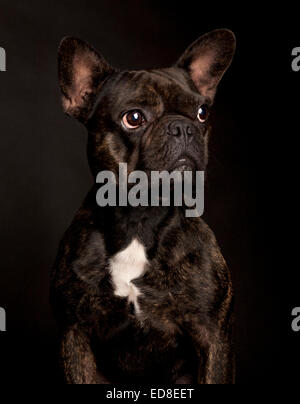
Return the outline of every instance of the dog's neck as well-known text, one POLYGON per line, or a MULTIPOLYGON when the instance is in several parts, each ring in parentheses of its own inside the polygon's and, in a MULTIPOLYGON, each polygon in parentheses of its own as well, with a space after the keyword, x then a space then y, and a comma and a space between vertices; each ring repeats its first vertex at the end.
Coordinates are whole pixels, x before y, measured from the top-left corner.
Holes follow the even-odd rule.
POLYGON ((132 240, 136 238, 144 245, 149 256, 156 250, 158 239, 162 234, 166 227, 170 227, 170 222, 179 223, 184 214, 181 208, 167 207, 108 207, 99 209, 99 215, 98 222, 105 237, 108 253, 112 255, 129 245, 132 240))

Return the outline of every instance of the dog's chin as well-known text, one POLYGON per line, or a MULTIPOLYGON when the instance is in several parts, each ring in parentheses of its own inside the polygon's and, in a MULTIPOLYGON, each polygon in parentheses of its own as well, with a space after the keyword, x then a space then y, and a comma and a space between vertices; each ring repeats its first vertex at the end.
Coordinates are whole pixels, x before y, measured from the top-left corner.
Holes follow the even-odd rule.
POLYGON ((167 163, 164 164, 164 167, 160 166, 159 168, 154 166, 141 168, 138 169, 143 170, 148 174, 146 175, 150 175, 152 171, 166 171, 170 173, 177 171, 178 172, 182 172, 189 171, 196 172, 197 170, 201 170, 200 167, 200 163, 196 161, 193 157, 185 155, 181 155, 175 159, 171 162, 167 163))

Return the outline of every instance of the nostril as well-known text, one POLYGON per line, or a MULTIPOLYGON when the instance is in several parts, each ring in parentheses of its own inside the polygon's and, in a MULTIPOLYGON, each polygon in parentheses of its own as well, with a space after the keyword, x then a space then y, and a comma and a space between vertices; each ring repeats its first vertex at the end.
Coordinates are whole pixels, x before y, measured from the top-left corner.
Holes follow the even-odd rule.
POLYGON ((174 135, 178 136, 181 135, 182 131, 180 126, 178 126, 180 125, 176 126, 174 133, 174 135))
POLYGON ((192 135, 192 130, 190 126, 188 126, 187 125, 186 130, 187 135, 192 135))
POLYGON ((168 127, 168 131, 169 135, 176 136, 192 136, 193 132, 191 126, 188 124, 183 122, 179 122, 173 121, 175 122, 171 122, 168 127))
POLYGON ((181 129, 180 125, 176 125, 176 124, 174 125, 170 124, 168 130, 168 132, 170 135, 177 136, 181 135, 181 129))

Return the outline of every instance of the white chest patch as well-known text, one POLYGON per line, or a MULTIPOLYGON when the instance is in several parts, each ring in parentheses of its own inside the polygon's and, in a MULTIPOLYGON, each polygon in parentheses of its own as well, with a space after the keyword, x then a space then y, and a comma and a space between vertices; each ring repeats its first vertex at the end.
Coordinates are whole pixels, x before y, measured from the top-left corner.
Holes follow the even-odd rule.
POLYGON ((145 248, 137 239, 134 239, 128 247, 115 255, 110 260, 110 271, 114 288, 114 295, 122 297, 127 297, 129 302, 133 303, 137 314, 139 313, 138 297, 141 293, 135 285, 131 281, 143 275, 145 270, 145 267, 148 261, 147 260, 145 248))

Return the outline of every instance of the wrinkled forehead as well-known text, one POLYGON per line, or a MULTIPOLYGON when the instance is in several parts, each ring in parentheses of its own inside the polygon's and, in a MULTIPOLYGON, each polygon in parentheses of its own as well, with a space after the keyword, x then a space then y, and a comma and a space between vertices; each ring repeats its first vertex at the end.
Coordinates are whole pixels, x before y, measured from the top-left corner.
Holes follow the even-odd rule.
POLYGON ((166 112, 188 114, 186 115, 194 114, 196 107, 209 102, 209 100, 199 94, 193 86, 189 76, 180 69, 174 68, 167 69, 140 71, 127 71, 119 73, 115 78, 110 87, 109 95, 114 108, 118 110, 127 110, 131 108, 144 108, 151 107, 164 110, 166 112))

